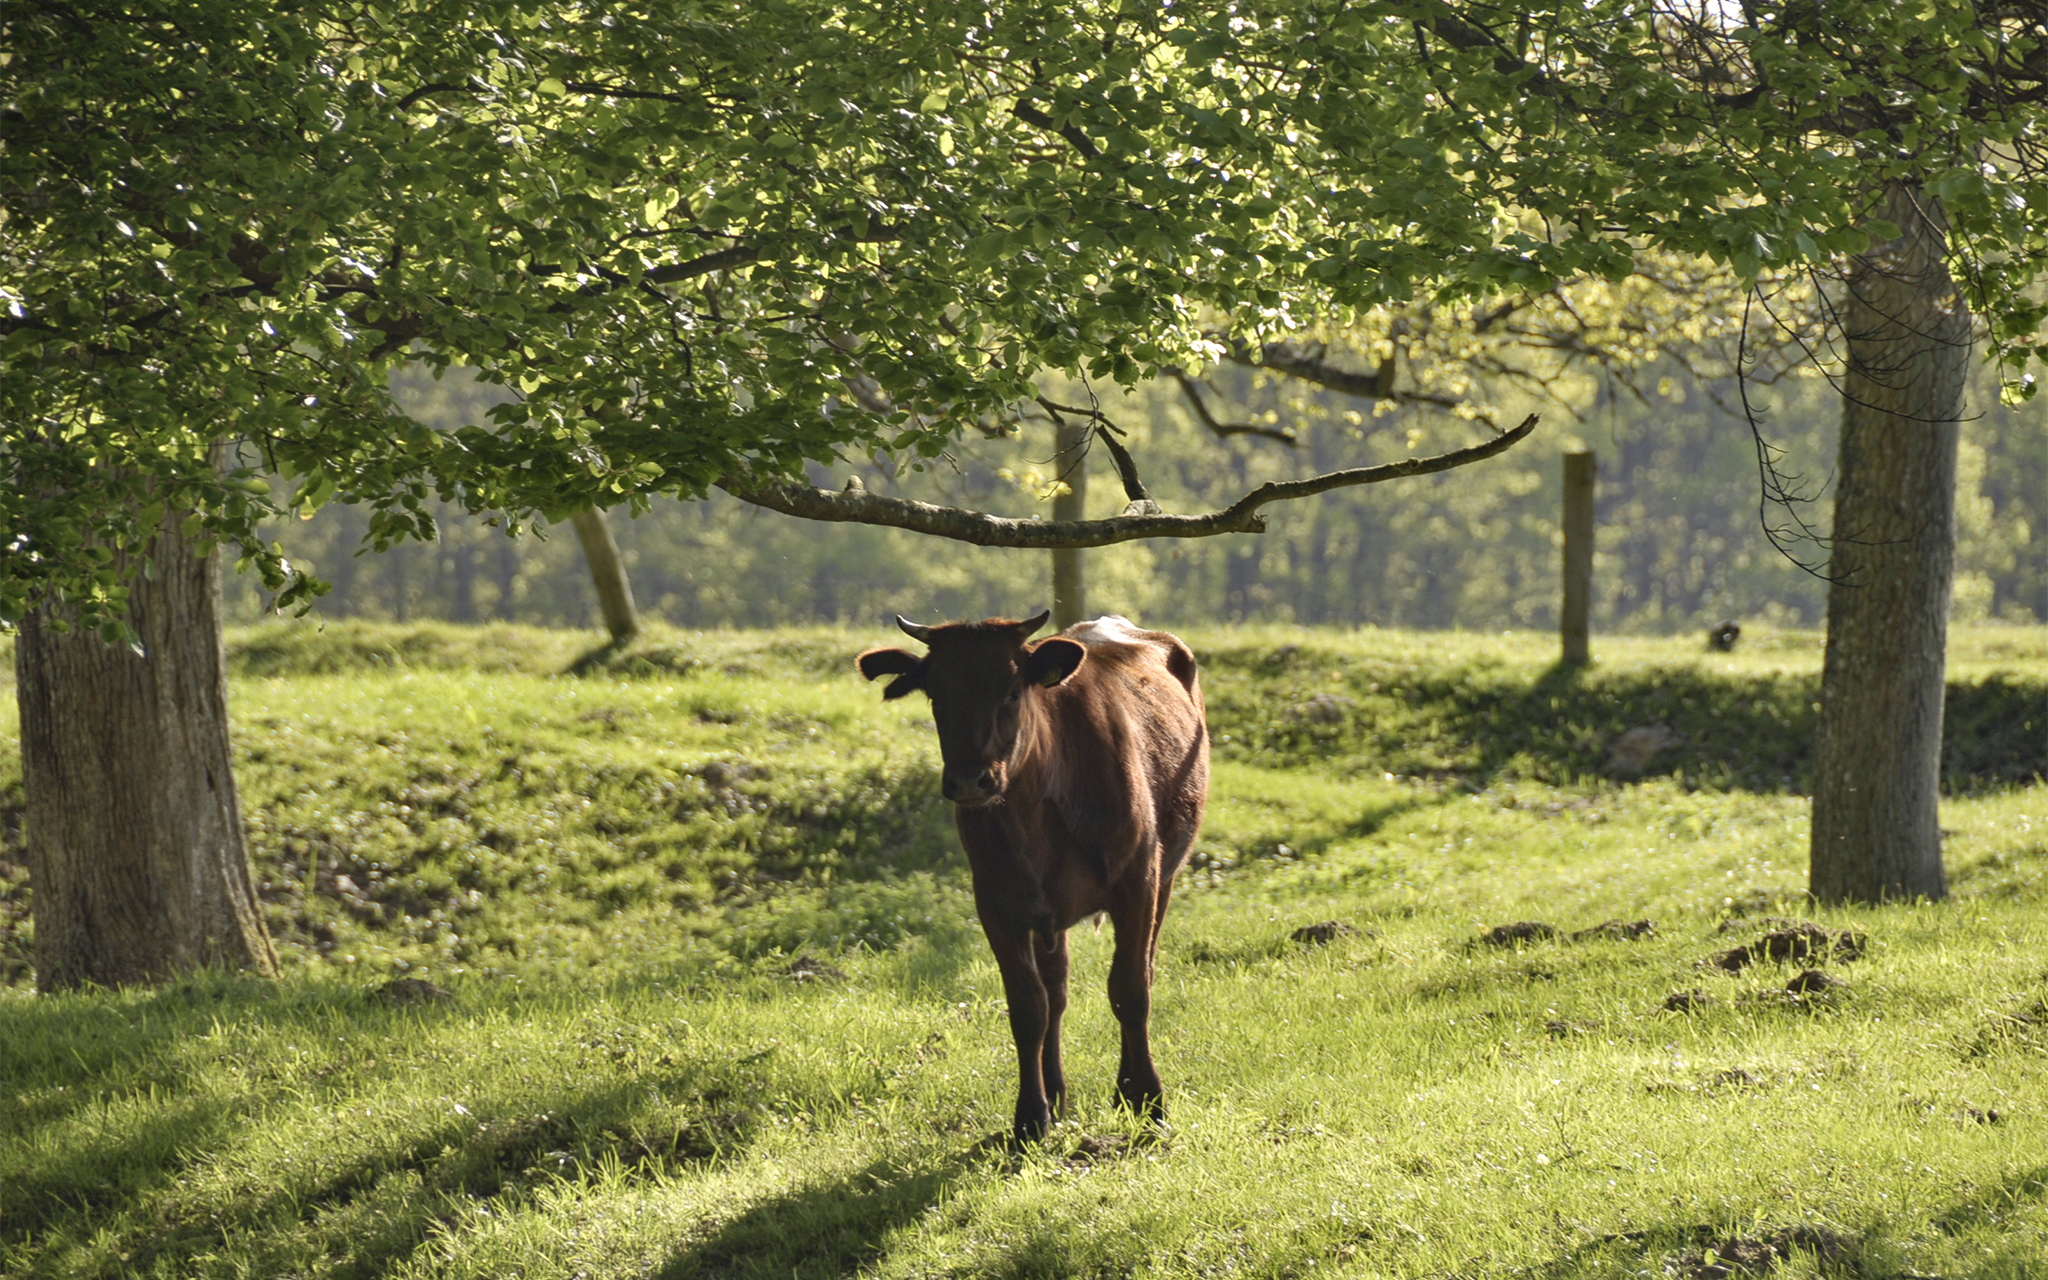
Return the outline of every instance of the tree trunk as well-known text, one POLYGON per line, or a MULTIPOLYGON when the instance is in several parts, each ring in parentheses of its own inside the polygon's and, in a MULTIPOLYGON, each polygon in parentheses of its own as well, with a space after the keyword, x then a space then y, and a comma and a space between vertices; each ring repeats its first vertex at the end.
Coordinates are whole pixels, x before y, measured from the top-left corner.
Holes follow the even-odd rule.
MULTIPOLYGON (((1052 515, 1055 522, 1086 519, 1087 478, 1086 449, 1092 428, 1091 424, 1061 422, 1057 429, 1055 468, 1068 490, 1055 496, 1052 515)), ((1085 550, 1077 547, 1052 549, 1053 605, 1053 626, 1060 630, 1086 618, 1085 550)))
POLYGON ((452 561, 453 587, 450 613, 453 621, 464 623, 475 623, 478 619, 476 595, 477 559, 472 530, 464 526, 459 537, 450 539, 446 531, 452 527, 447 520, 445 503, 441 514, 444 543, 449 546, 452 561))
POLYGON ((1906 187, 1889 189, 1878 214, 1903 232, 1852 261, 1844 320, 1848 357, 1830 569, 1831 583, 1811 835, 1810 892, 1824 903, 1944 896, 1946 892, 1938 820, 1947 623, 1953 574, 1958 421, 1967 372, 1970 318, 1944 266, 1945 220, 1937 202, 1906 187))
POLYGON ((90 632, 54 630, 52 606, 24 618, 16 654, 37 986, 43 991, 159 980, 197 966, 220 963, 274 975, 277 961, 254 893, 231 759, 221 621, 220 552, 198 555, 170 516, 154 545, 152 576, 134 576, 131 615, 142 649, 106 644, 90 632))
POLYGON ((605 625, 614 643, 623 643, 639 633, 639 621, 630 586, 617 545, 603 511, 594 507, 574 515, 573 522, 594 581, 605 625))

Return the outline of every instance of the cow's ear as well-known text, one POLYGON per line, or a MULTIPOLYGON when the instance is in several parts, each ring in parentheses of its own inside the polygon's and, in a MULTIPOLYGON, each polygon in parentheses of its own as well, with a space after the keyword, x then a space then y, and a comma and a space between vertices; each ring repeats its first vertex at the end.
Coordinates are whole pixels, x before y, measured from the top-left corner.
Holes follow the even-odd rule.
POLYGON ((899 676, 884 691, 885 700, 900 698, 923 686, 924 659, 901 648, 885 648, 865 651, 857 657, 857 664, 863 676, 871 681, 885 675, 899 676))
POLYGON ((1073 640, 1055 636, 1044 640, 1033 649, 1024 662, 1020 677, 1025 683, 1049 687, 1056 686, 1071 676, 1086 658, 1086 646, 1073 640))

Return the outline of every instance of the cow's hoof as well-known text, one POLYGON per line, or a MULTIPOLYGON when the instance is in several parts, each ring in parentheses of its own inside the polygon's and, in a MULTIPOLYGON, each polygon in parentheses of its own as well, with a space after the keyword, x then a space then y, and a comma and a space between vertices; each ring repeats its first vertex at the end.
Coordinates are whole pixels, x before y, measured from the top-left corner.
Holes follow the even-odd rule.
POLYGON ((1020 1112, 1013 1122, 1012 1139, 1015 1144, 1020 1145, 1034 1144, 1043 1140, 1049 1127, 1051 1118, 1049 1113, 1027 1114, 1020 1112))
POLYGON ((1127 1092, 1120 1089, 1116 1101, 1119 1106, 1157 1125, 1164 1125, 1166 1109, 1162 1092, 1127 1092))

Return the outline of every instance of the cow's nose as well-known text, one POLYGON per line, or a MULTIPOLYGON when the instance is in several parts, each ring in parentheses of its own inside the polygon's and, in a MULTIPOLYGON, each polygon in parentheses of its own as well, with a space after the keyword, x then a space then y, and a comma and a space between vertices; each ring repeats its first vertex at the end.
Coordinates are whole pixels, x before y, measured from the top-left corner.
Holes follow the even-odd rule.
POLYGON ((993 770, 984 768, 970 781, 951 773, 944 774, 942 778, 942 793, 946 800, 957 803, 977 803, 991 798, 997 792, 997 785, 993 770))

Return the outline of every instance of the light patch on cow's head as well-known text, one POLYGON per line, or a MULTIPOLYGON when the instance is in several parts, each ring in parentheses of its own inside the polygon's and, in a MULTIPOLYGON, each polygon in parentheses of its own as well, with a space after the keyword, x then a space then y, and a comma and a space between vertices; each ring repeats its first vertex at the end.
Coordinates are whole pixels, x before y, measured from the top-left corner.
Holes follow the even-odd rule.
POLYGON ((1001 801, 1035 691, 1064 683, 1086 660, 1086 647, 1067 638, 1051 637, 1033 646, 1028 640, 1047 620, 1044 614, 1029 620, 990 619, 980 622, 917 626, 900 622, 906 632, 926 642, 930 650, 923 658, 902 649, 875 649, 861 654, 857 663, 867 679, 896 674, 884 697, 895 698, 921 688, 931 699, 943 760, 942 790, 948 800, 973 807, 1001 801))

